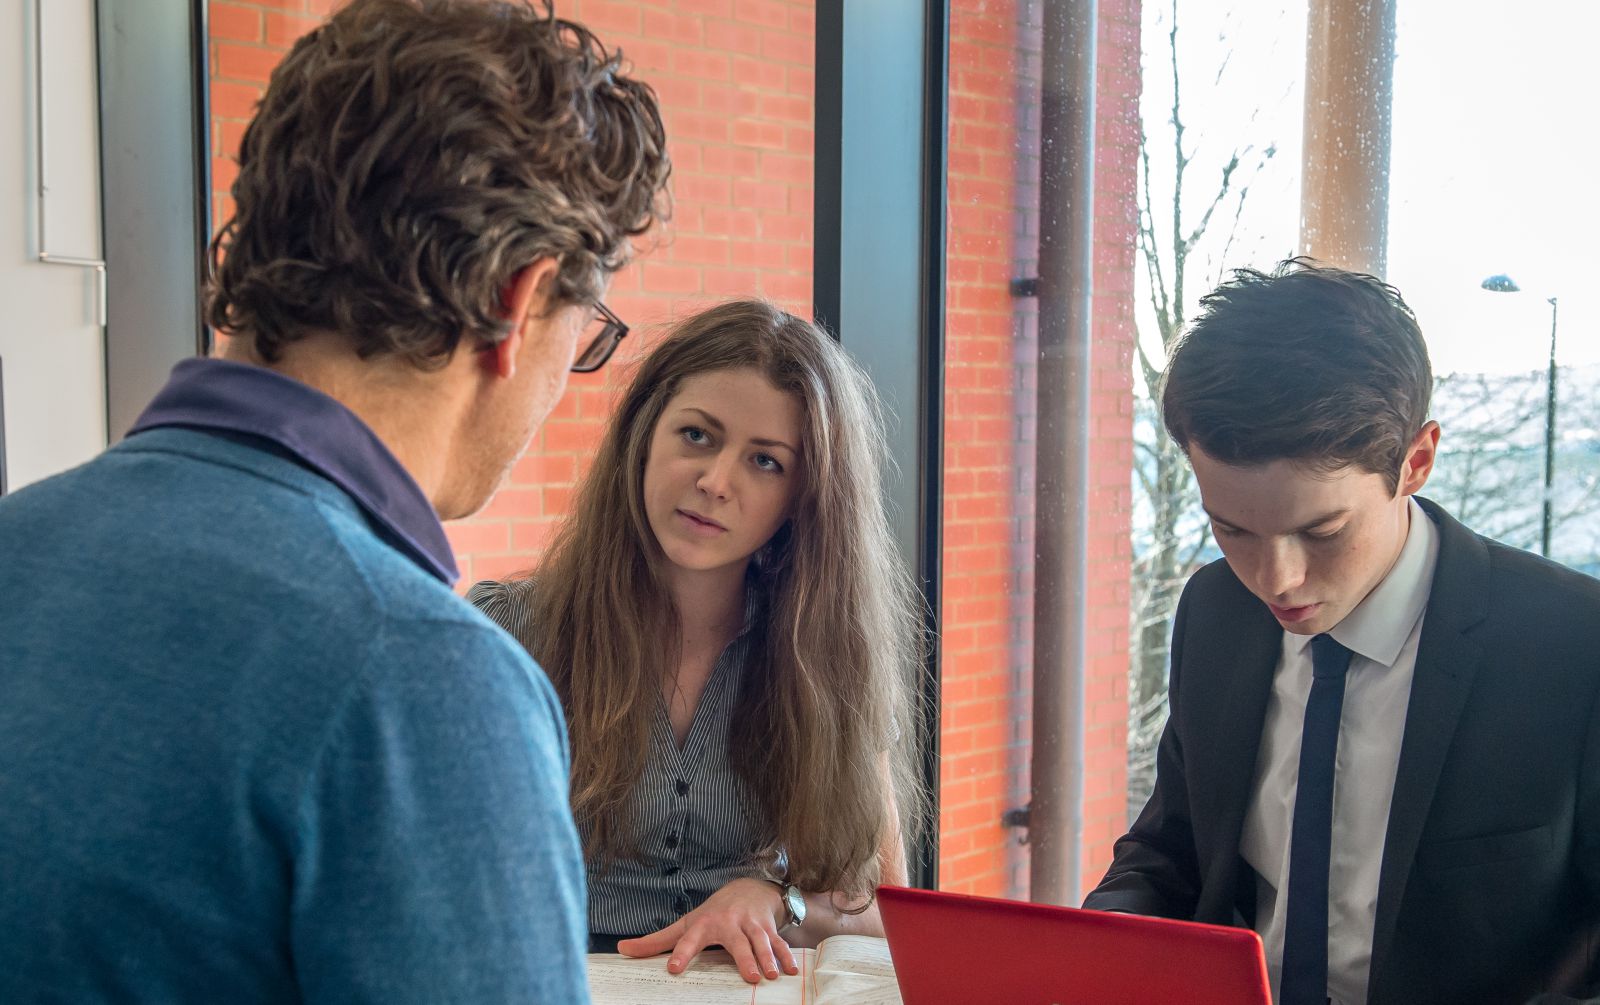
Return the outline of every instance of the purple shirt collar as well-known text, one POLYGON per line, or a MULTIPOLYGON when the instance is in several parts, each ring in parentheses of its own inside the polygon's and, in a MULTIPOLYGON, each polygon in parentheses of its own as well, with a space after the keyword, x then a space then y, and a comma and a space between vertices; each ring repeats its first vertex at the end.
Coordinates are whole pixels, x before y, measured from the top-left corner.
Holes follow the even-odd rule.
POLYGON ((315 389, 269 369, 221 359, 193 358, 177 363, 167 383, 128 431, 130 436, 155 428, 175 426, 246 434, 268 440, 343 490, 384 530, 390 542, 430 574, 452 586, 459 577, 452 550, 434 508, 409 473, 367 425, 343 404, 315 389))

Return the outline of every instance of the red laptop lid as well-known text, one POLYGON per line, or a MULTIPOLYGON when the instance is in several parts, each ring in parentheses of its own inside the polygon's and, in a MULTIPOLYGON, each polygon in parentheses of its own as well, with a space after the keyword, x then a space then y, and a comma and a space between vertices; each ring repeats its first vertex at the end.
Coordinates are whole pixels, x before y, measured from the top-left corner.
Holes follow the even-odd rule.
POLYGON ((877 890, 885 931, 905 1005, 1117 1003, 1123 1005, 1184 1002, 1188 1005, 1272 1005, 1261 939, 1252 930, 885 886, 877 890))

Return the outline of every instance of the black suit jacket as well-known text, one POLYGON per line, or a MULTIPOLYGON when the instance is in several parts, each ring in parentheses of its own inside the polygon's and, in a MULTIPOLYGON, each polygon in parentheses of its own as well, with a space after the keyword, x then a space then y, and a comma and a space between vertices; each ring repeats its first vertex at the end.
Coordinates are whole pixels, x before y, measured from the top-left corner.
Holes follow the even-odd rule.
MULTIPOLYGON (((1521 1002, 1544 990, 1573 991, 1591 982, 1595 956, 1592 931, 1600 911, 1600 581, 1473 534, 1432 503, 1418 500, 1439 529, 1439 555, 1421 635, 1381 867, 1369 987, 1373 1005, 1439 1002, 1521 1002)), ((1238 852, 1273 675, 1280 652, 1282 628, 1220 560, 1197 572, 1183 591, 1173 630, 1169 720, 1158 749, 1156 788, 1130 832, 1117 843, 1113 864, 1084 906, 1242 926, 1253 924, 1256 875, 1238 852)))

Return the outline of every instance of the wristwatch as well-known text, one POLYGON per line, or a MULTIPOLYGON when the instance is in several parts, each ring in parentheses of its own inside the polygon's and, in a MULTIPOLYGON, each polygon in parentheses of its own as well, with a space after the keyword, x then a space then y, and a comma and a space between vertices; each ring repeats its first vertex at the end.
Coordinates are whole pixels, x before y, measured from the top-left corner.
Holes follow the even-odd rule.
POLYGON ((802 891, 790 883, 773 880, 780 890, 780 897, 786 916, 784 923, 777 929, 779 933, 801 926, 804 922, 807 912, 807 905, 802 891))

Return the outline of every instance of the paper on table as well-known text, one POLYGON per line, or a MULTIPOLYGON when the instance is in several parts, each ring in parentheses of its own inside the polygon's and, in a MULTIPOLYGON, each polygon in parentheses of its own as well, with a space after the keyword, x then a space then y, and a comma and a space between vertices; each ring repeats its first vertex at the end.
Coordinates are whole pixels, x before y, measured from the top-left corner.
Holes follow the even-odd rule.
POLYGON ((811 966, 813 974, 811 985, 814 1005, 829 1005, 833 1003, 856 1005, 902 1005, 888 945, 884 939, 865 936, 838 935, 824 940, 815 953, 811 966))
POLYGON ((588 958, 588 974, 593 1005, 655 1005, 678 1002, 700 1005, 810 1005, 805 990, 815 959, 814 950, 795 950, 801 974, 796 976, 785 975, 753 985, 745 982, 727 951, 709 950, 701 953, 683 974, 668 974, 664 956, 636 959, 613 954, 591 954, 588 958))
POLYGON ((593 1005, 659 1005, 682 1002, 697 1005, 902 1005, 887 944, 883 939, 860 936, 837 936, 824 940, 819 948, 794 950, 801 974, 793 977, 785 975, 753 985, 744 982, 728 953, 719 949, 703 952, 683 975, 668 974, 663 956, 636 960, 613 954, 591 954, 588 959, 588 973, 593 1005))

